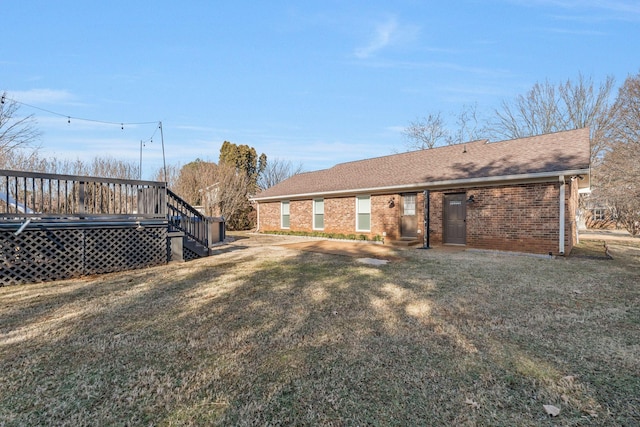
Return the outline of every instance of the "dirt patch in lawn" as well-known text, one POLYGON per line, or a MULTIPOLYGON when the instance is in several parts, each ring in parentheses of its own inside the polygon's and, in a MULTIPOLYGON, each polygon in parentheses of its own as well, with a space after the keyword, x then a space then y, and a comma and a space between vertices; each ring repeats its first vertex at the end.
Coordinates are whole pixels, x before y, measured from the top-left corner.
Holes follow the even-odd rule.
POLYGON ((393 261, 398 261, 402 259, 398 254, 396 249, 381 245, 361 242, 348 242, 328 240, 313 240, 300 242, 283 244, 282 246, 287 248, 310 252, 348 256, 358 258, 368 258, 383 259, 393 261))

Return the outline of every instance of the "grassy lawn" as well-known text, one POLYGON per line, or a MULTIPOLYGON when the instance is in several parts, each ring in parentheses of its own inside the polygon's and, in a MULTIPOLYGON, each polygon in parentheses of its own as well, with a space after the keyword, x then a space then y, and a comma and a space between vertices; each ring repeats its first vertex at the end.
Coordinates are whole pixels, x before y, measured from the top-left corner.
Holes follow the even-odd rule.
POLYGON ((139 271, 51 283, 0 288, 0 425, 489 425, 494 426, 533 425, 640 425, 640 245, 609 243, 614 259, 573 258, 559 259, 415 249, 398 251, 395 261, 383 266, 360 264, 353 257, 296 251, 263 243, 282 241, 282 237, 264 236, 240 240, 213 258, 139 271), (561 409, 558 417, 549 417, 542 405, 553 405, 561 409))

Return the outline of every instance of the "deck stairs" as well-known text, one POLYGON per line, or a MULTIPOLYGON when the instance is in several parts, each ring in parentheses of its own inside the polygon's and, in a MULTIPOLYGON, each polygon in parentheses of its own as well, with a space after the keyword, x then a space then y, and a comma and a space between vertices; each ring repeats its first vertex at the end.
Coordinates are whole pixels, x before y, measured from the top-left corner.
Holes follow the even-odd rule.
POLYGON ((167 213, 169 225, 169 233, 175 237, 182 237, 182 244, 183 260, 189 260, 197 258, 206 257, 211 254, 210 245, 213 236, 210 236, 210 219, 202 214, 172 191, 167 188, 167 213))
MULTIPOLYGON (((183 244, 183 250, 192 252, 198 258, 202 257, 206 257, 210 255, 210 249, 202 244, 202 243, 196 240, 190 238, 184 235, 183 244)), ((185 256, 185 258, 191 258, 193 257, 185 256)))

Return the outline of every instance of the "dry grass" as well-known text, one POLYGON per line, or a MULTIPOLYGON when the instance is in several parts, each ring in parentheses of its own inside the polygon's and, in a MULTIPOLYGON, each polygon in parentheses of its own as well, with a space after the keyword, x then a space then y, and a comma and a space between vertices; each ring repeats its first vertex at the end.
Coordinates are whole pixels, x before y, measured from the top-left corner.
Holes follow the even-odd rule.
POLYGON ((306 252, 265 244, 287 238, 266 236, 241 240, 215 257, 183 264, 63 282, 0 288, 0 425, 564 425, 640 425, 640 247, 610 245, 615 259, 547 259, 465 252, 453 253, 417 250, 398 251, 399 260, 380 267, 362 265, 350 257, 306 252), (552 404, 562 409, 559 417, 549 418, 542 404, 552 404))
MULTIPOLYGON (((570 256, 576 258, 576 257, 609 259, 606 253, 606 249, 607 245, 605 241, 601 240, 582 240, 579 244, 575 246, 571 252, 570 256)), ((624 244, 626 242, 620 242, 624 244)))

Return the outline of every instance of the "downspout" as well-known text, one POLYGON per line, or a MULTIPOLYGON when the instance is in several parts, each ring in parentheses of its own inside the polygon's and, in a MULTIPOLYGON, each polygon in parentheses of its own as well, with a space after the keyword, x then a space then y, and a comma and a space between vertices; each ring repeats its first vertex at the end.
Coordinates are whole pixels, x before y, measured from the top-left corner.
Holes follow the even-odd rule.
POLYGON ((423 225, 424 223, 423 244, 423 249, 430 249, 430 190, 424 190, 423 195, 424 193, 424 218, 423 225))
POLYGON ((559 176, 560 185, 559 206, 559 254, 564 256, 565 250, 565 195, 566 187, 564 176, 559 176))
POLYGON ((257 210, 257 223, 255 233, 259 232, 260 224, 260 203, 258 202, 256 202, 257 207, 256 212, 257 210))

